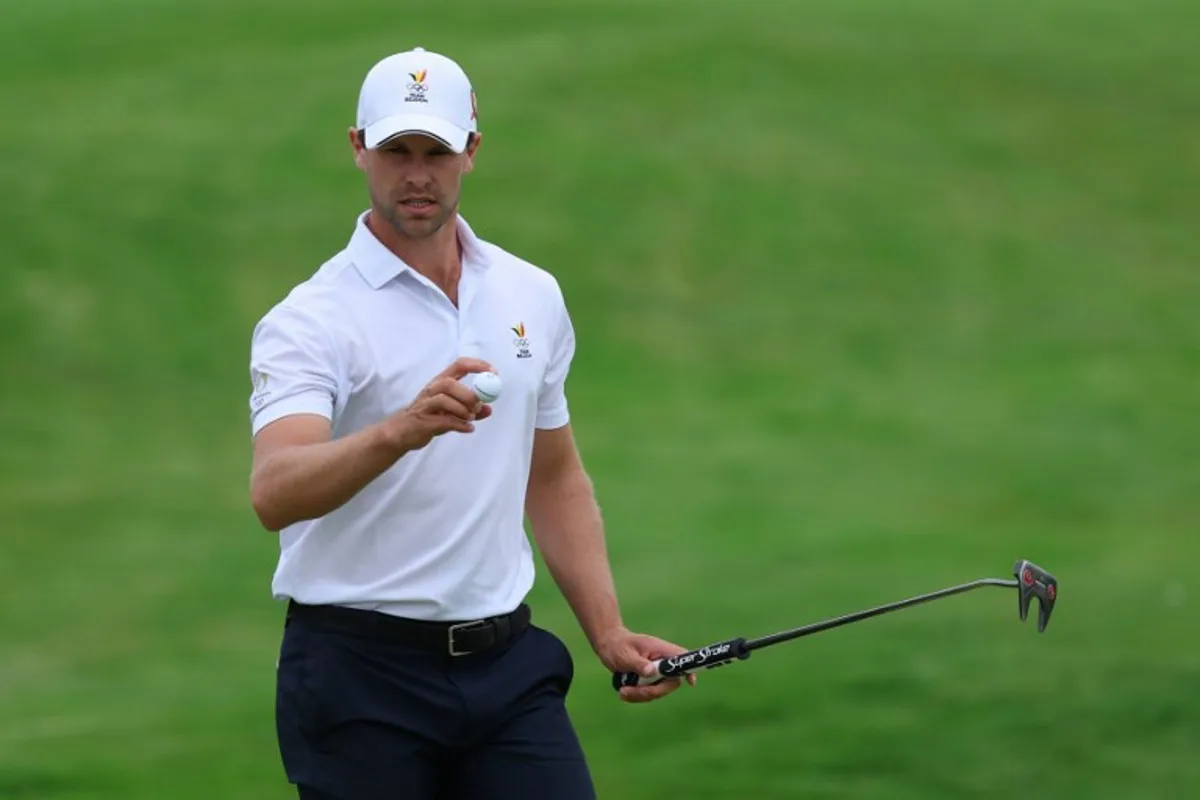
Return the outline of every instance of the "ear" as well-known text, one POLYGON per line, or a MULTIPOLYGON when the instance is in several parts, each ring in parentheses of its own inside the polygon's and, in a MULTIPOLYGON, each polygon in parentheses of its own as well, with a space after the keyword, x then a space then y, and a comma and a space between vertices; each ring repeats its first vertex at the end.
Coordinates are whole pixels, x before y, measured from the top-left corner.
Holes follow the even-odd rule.
POLYGON ((466 165, 464 169, 464 173, 468 173, 472 171, 474 167, 474 160, 482 139, 482 134, 476 131, 472 136, 465 153, 466 157, 466 165))
POLYGON ((352 150, 354 157, 355 163, 360 170, 365 170, 366 166, 365 164, 366 152, 364 145, 362 132, 353 126, 348 129, 348 134, 352 150))

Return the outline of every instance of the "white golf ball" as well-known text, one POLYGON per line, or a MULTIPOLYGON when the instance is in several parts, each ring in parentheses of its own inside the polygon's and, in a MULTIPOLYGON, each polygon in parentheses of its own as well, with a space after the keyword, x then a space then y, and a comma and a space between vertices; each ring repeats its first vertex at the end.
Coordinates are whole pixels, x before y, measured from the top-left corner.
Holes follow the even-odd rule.
POLYGON ((502 389, 502 383, 500 377, 496 374, 492 372, 485 372, 475 375, 472 385, 474 391, 477 397, 482 401, 486 403, 490 403, 496 400, 500 396, 502 389))

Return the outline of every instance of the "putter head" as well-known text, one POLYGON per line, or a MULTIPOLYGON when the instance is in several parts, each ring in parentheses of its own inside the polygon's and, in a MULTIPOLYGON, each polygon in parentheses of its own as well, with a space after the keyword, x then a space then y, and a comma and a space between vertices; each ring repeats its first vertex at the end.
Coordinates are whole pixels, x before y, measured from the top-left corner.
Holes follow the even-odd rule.
POLYGON ((1039 602, 1038 619, 1038 631, 1043 633, 1047 626, 1057 598, 1057 581, 1055 577, 1028 560, 1019 560, 1014 567, 1014 575, 1017 580, 1019 595, 1019 616, 1022 621, 1026 620, 1032 598, 1036 596, 1039 602))

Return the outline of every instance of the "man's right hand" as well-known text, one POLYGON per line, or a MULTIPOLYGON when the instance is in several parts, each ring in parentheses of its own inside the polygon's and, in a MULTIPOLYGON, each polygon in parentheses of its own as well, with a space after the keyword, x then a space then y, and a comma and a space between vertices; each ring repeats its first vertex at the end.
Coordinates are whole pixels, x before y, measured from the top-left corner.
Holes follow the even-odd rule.
POLYGON ((458 380, 471 373, 490 370, 490 365, 481 360, 461 358, 435 377, 407 407, 375 425, 334 440, 329 419, 313 414, 290 415, 269 424, 255 437, 254 464, 251 480, 252 503, 264 527, 275 532, 295 522, 316 518, 339 508, 407 452, 423 448, 436 436, 453 430, 468 433, 474 429, 473 422, 491 416, 491 407, 480 403, 472 389, 458 380))
POLYGON ((451 431, 469 433, 474 430, 474 422, 488 418, 492 412, 491 406, 481 402, 470 387, 459 380, 469 374, 494 370, 492 366, 483 360, 463 357, 458 359, 431 380, 414 399, 411 404, 388 419, 385 424, 389 439, 402 453, 422 449, 435 437, 451 431))

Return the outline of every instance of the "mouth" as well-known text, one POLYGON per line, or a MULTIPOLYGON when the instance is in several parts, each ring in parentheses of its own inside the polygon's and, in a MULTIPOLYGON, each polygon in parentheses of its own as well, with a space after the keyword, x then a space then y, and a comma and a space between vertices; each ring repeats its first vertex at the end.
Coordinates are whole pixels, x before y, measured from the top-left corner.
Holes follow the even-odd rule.
POLYGON ((421 215, 431 213, 437 204, 433 199, 425 197, 419 198, 409 198, 401 201, 400 205, 407 211, 411 213, 421 215))

